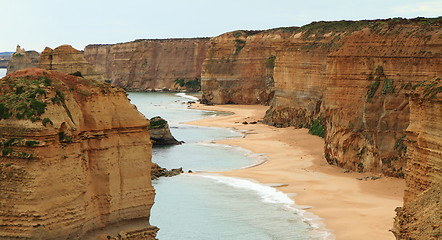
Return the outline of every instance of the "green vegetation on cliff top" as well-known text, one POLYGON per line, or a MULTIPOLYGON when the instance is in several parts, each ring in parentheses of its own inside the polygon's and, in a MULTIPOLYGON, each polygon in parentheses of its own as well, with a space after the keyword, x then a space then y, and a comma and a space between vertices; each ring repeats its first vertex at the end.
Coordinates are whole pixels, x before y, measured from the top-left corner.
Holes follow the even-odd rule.
POLYGON ((48 89, 51 85, 50 78, 42 77, 31 78, 27 77, 21 78, 8 78, 0 82, 0 120, 12 118, 19 119, 27 119, 33 122, 41 120, 40 116, 45 112, 47 104, 44 100, 46 96, 48 89))
POLYGON ((313 22, 309 24, 305 25, 301 27, 283 27, 266 30, 265 32, 285 31, 286 32, 303 32, 305 37, 307 37, 312 34, 321 35, 331 32, 351 32, 359 30, 365 27, 367 27, 373 30, 377 30, 380 28, 386 27, 391 28, 397 25, 404 24, 418 24, 430 26, 430 25, 437 26, 442 26, 442 17, 432 18, 427 18, 419 17, 411 19, 399 18, 384 19, 370 20, 348 21, 347 20, 337 21, 325 21, 313 22))

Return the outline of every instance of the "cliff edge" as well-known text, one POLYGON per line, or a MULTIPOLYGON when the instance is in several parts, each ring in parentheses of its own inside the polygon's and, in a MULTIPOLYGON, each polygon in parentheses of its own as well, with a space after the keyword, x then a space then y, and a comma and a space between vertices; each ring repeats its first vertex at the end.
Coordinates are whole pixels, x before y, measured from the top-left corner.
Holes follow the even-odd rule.
POLYGON ((392 230, 398 239, 419 239, 434 240, 442 238, 442 171, 442 124, 442 82, 439 77, 436 79, 419 83, 413 86, 412 92, 408 95, 410 99, 410 117, 411 123, 407 129, 407 139, 404 140, 408 142, 407 153, 408 159, 406 169, 406 187, 403 207, 396 209, 397 215, 394 227, 392 230))
POLYGON ((151 184, 150 170, 151 164, 151 144, 148 131, 149 122, 130 103, 124 91, 107 84, 41 69, 31 68, 15 72, 0 80, 0 146, 2 150, 0 161, 0 235, 0 239, 108 239, 112 237, 120 239, 154 239, 157 229, 149 224, 150 210, 153 204, 155 192, 151 184))

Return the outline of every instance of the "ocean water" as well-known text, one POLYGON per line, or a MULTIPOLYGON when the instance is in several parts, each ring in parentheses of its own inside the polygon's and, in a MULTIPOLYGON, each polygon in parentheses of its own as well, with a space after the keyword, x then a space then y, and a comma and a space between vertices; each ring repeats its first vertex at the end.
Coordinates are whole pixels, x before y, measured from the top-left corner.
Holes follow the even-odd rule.
POLYGON ((6 76, 6 71, 8 70, 4 68, 0 68, 0 78, 4 78, 2 77, 6 76))
POLYGON ((138 110, 148 118, 159 115, 169 121, 172 133, 177 139, 186 142, 182 145, 163 147, 154 147, 153 152, 153 161, 166 168, 175 168, 182 167, 186 171, 190 169, 198 174, 184 174, 170 178, 163 178, 153 181, 156 192, 155 203, 151 211, 151 224, 159 227, 158 238, 162 240, 264 240, 306 240, 333 239, 332 235, 322 227, 320 219, 296 206, 292 200, 285 194, 269 186, 262 185, 251 180, 221 176, 210 172, 242 168, 257 164, 265 160, 265 156, 260 156, 239 148, 214 144, 213 140, 226 138, 241 137, 241 133, 226 129, 199 127, 182 124, 183 122, 206 117, 211 117, 221 113, 189 109, 186 104, 192 97, 183 94, 163 93, 129 93, 129 97, 138 110))

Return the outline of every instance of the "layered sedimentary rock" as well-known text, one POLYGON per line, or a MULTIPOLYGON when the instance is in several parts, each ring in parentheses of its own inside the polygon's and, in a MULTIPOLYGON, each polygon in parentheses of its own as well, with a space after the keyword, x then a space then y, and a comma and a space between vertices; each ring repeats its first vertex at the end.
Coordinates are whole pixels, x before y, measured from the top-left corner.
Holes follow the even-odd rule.
POLYGON ((19 71, 7 76, 0 81, 0 132, 2 153, 0 159, 0 239, 108 239, 113 236, 117 239, 153 239, 157 229, 149 225, 150 209, 154 200, 154 190, 151 184, 150 172, 151 162, 151 145, 148 132, 149 123, 130 103, 124 91, 106 84, 82 78, 40 69, 31 68, 19 71))
POLYGON ((260 32, 244 38, 236 37, 231 33, 212 39, 208 56, 204 63, 202 80, 203 100, 214 103, 257 103, 266 104, 268 100, 256 97, 258 92, 274 91, 274 97, 264 119, 266 123, 280 127, 292 126, 309 128, 315 132, 323 132, 325 139, 325 157, 329 163, 357 171, 379 172, 387 175, 406 178, 407 187, 403 208, 399 209, 394 231, 398 239, 441 239, 441 211, 442 155, 440 123, 442 114, 441 110, 442 44, 442 18, 428 19, 418 18, 409 20, 397 19, 353 22, 349 21, 313 23, 299 28, 289 28, 260 32), (261 67, 269 53, 261 50, 265 46, 269 46, 275 63, 272 73, 274 86, 265 86, 261 78, 255 77, 255 83, 242 76, 240 72, 253 71, 252 76, 266 76, 261 67), (240 54, 246 48, 255 49, 252 55, 240 54), (273 39, 268 42, 251 40, 264 38, 273 39), (265 36, 270 32, 273 36, 265 36))
POLYGON ((69 45, 63 45, 53 49, 46 47, 41 55, 38 67, 44 69, 51 70, 67 74, 75 74, 80 75, 87 78, 97 80, 103 80, 102 74, 98 72, 93 65, 86 61, 83 52, 76 49, 69 45))
POLYGON ((403 142, 409 121, 408 99, 405 95, 411 85, 441 75, 441 19, 392 19, 391 20, 323 22, 314 23, 298 28, 284 28, 258 32, 249 32, 239 31, 225 34, 212 39, 207 57, 203 65, 202 84, 203 102, 222 103, 257 103, 266 104, 274 93, 270 108, 267 112, 264 121, 269 124, 281 127, 293 126, 310 128, 315 123, 325 129, 326 157, 329 163, 359 171, 372 171, 400 177, 404 177, 405 157, 403 142))
POLYGON ((209 38, 196 38, 194 39, 175 39, 153 40, 137 40, 132 42, 109 45, 89 45, 85 48, 84 55, 87 60, 96 67, 99 73, 103 75, 106 80, 110 80, 115 85, 132 90, 141 91, 166 88, 171 89, 177 88, 174 82, 177 79, 193 79, 201 77, 201 66, 206 54, 209 38))
POLYGON ((413 90, 410 94, 410 124, 406 130, 408 146, 407 147, 407 157, 408 159, 405 178, 407 186, 404 198, 404 207, 396 209, 398 213, 393 231, 398 239, 423 239, 434 240, 442 238, 442 172, 442 124, 442 83, 440 79, 432 81, 428 81, 413 86, 413 90))
POLYGON ((207 55, 202 67, 202 90, 203 94, 202 99, 202 103, 214 103, 218 104, 239 103, 252 104, 269 103, 273 96, 274 92, 274 71, 276 56, 276 50, 282 46, 284 32, 280 31, 269 32, 253 31, 233 31, 211 39, 207 55))
POLYGON ((406 159, 405 131, 410 123, 410 110, 408 98, 405 94, 409 91, 411 86, 425 80, 429 80, 442 76, 442 40, 440 36, 442 32, 442 20, 437 21, 389 20, 391 21, 370 22, 359 30, 351 33, 340 41, 341 46, 328 55, 326 88, 324 101, 325 109, 324 115, 326 123, 325 155, 328 162, 360 171, 379 171, 389 175, 403 177, 406 159))
POLYGON ((25 49, 20 47, 20 45, 17 45, 16 51, 12 56, 7 66, 7 72, 8 74, 13 72, 16 71, 27 68, 37 67, 39 62, 40 56, 41 55, 37 52, 32 50, 30 51, 25 51, 25 49))

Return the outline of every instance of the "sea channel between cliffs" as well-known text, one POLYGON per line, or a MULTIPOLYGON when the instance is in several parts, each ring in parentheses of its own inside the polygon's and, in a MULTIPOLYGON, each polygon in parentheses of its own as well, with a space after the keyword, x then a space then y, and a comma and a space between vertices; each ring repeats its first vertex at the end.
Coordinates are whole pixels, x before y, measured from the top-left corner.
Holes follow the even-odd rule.
POLYGON ((230 144, 214 143, 218 141, 241 139, 248 133, 232 128, 228 128, 201 126, 182 124, 184 122, 206 119, 214 119, 218 116, 227 117, 232 115, 217 111, 196 109, 183 103, 188 102, 190 96, 164 93, 138 93, 128 93, 132 103, 136 105, 138 110, 148 117, 160 115, 169 121, 172 133, 178 140, 186 142, 181 145, 166 147, 154 147, 153 152, 153 161, 166 168, 173 168, 182 167, 185 172, 191 169, 194 173, 168 178, 161 178, 153 182, 156 192, 156 197, 151 217, 151 223, 160 228, 158 238, 162 240, 175 239, 316 239, 334 239, 333 234, 325 228, 320 218, 305 210, 309 206, 299 206, 286 194, 275 188, 283 183, 261 184, 247 177, 229 176, 225 174, 239 169, 246 169, 251 166, 260 165, 268 158, 263 154, 258 154, 230 144))

